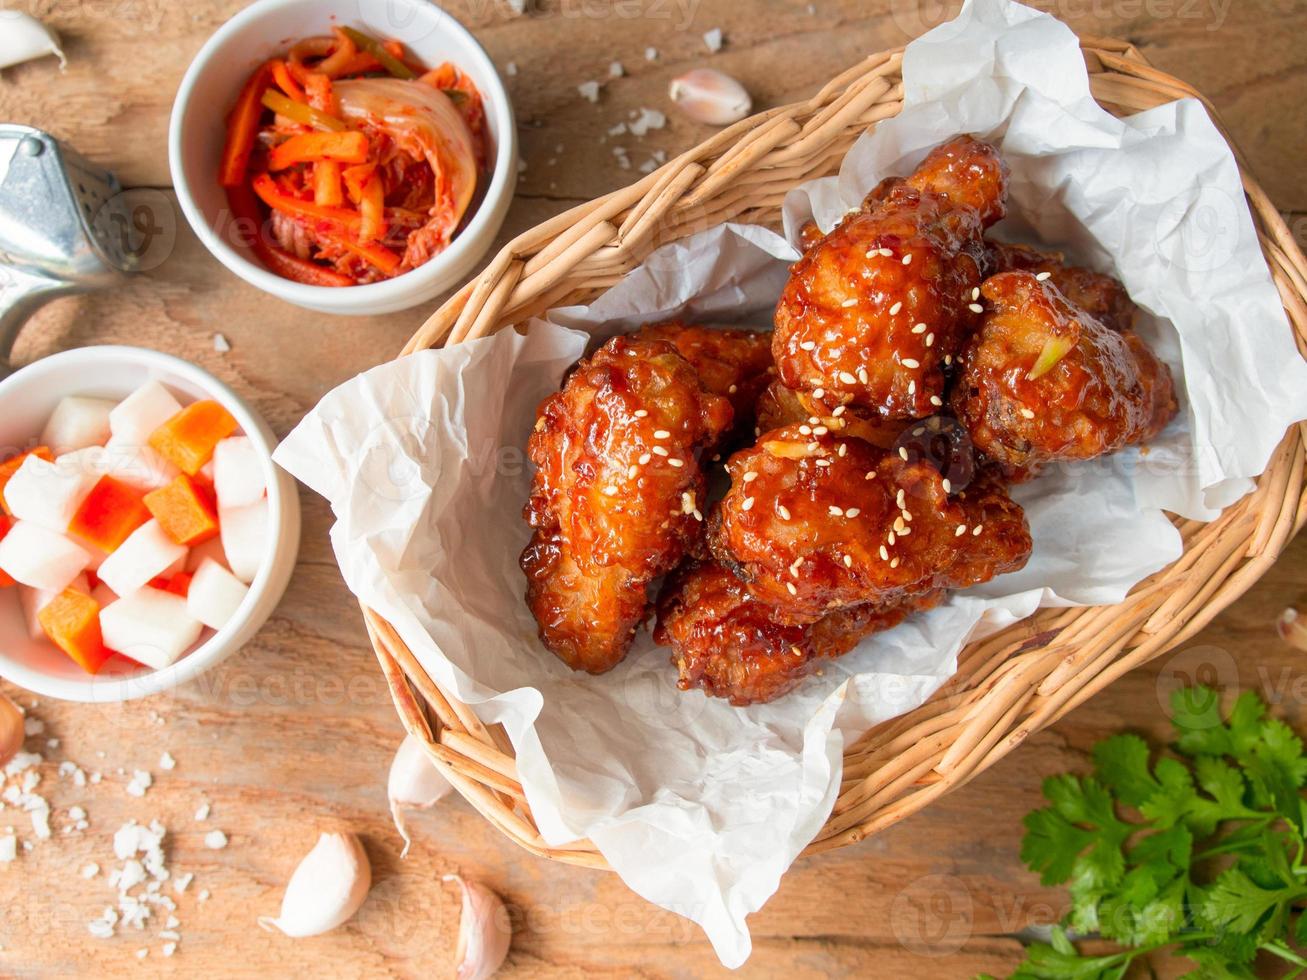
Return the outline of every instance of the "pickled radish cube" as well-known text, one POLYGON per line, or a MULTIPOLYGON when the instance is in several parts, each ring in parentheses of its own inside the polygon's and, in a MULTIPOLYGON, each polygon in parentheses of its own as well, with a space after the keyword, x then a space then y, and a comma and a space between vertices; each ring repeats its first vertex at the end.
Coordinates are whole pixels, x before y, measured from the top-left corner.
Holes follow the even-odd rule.
POLYGON ((96 674, 105 661, 112 655, 103 642, 99 618, 100 607, 88 594, 70 588, 63 591, 40 610, 38 618, 47 637, 87 673, 96 674))
POLYGON ((0 541, 0 569, 19 583, 32 587, 59 592, 86 569, 91 559, 87 551, 63 535, 29 521, 19 520, 0 541))
POLYGON ((13 456, 0 463, 0 507, 8 514, 12 514, 4 497, 5 489, 9 481, 29 456, 36 456, 48 462, 53 462, 54 456, 48 447, 40 446, 30 451, 13 456))
POLYGON ((193 574, 187 598, 187 608, 191 615, 210 628, 220 630, 232 619, 248 592, 248 587, 226 569, 211 559, 206 559, 193 574))
POLYGON ((244 436, 235 436, 220 441, 214 451, 214 484, 219 506, 223 508, 236 508, 255 504, 264 497, 266 485, 261 456, 251 440, 244 436))
POLYGON ((258 573, 267 542, 269 515, 267 499, 246 507, 219 510, 219 520, 222 545, 230 568, 236 577, 247 584, 251 583, 258 573))
MULTIPOLYGON (((40 612, 47 604, 60 595, 61 591, 31 588, 25 586, 20 588, 20 599, 30 638, 34 640, 45 639, 45 633, 39 619, 40 612)), ((90 587, 86 574, 81 574, 65 587, 96 597, 94 591, 90 587)), ((96 599, 103 605, 103 601, 96 599)))
POLYGON ((131 443, 114 438, 105 446, 102 467, 102 471, 144 492, 148 492, 166 485, 179 475, 179 470, 146 444, 131 443))
POLYGON ((140 490, 112 476, 101 476, 75 514, 68 527, 69 532, 83 542, 108 552, 120 546, 133 531, 151 518, 140 490))
POLYGON ((195 476, 209 462, 218 443, 234 433, 238 427, 237 421, 224 406, 213 400, 201 400, 190 404, 153 431, 148 444, 188 475, 195 476))
POLYGON ((121 597, 101 610, 99 617, 103 641, 107 647, 153 669, 162 669, 172 664, 200 638, 203 625, 187 612, 187 599, 148 586, 121 597))
POLYGON ((103 446, 111 436, 109 417, 116 404, 111 401, 97 398, 69 396, 59 402, 44 429, 40 441, 51 449, 56 456, 91 446, 103 446))
POLYGON ((109 422, 113 440, 137 446, 147 445, 150 434, 183 409, 181 403, 158 381, 149 381, 138 388, 112 409, 109 418, 109 422))
POLYGON ((192 573, 198 570, 205 560, 213 560, 224 568, 229 568, 220 538, 213 538, 190 549, 186 561, 184 570, 192 573))
POLYGON ((30 454, 7 483, 4 493, 10 514, 21 521, 34 523, 60 533, 67 529, 78 509, 99 478, 98 473, 80 457, 68 463, 50 462, 30 454))
POLYGON ((133 532, 120 547, 108 556, 97 571, 98 577, 119 596, 128 596, 168 570, 174 563, 185 560, 186 548, 170 539, 156 520, 152 519, 133 532))

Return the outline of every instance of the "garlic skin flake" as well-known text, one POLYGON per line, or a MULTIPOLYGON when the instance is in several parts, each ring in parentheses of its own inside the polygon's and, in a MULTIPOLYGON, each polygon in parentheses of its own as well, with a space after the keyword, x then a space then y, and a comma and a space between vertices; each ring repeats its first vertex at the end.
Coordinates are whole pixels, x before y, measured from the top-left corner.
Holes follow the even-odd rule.
POLYGON ((452 786, 433 764, 420 740, 408 733, 401 744, 392 762, 388 779, 388 794, 393 821, 404 842, 401 858, 406 857, 411 845, 411 838, 404 823, 403 812, 408 809, 427 809, 451 792, 452 786))
POLYGON ((1276 627, 1280 638, 1295 649, 1307 651, 1307 619, 1296 608, 1291 607, 1284 609, 1277 620, 1276 627))
POLYGON ((4 767, 17 753, 22 747, 25 737, 25 723, 22 711, 7 697, 0 693, 0 768, 4 767))
POLYGON ((672 80, 669 89, 669 96, 687 116, 701 123, 722 126, 739 121, 747 116, 752 108, 752 101, 748 92, 737 80, 715 69, 702 68, 692 70, 672 80))
POLYGON ((457 980, 484 980, 495 973, 506 958, 511 940, 511 925, 507 910, 502 901, 494 892, 478 882, 470 882, 457 875, 444 875, 442 881, 458 881, 462 889, 462 907, 458 940, 456 950, 457 980))
POLYGON ((0 10, 0 70, 28 61, 54 54, 59 58, 61 68, 66 66, 67 62, 57 35, 36 18, 22 12, 10 10, 0 10))
POLYGON ((361 907, 371 886, 370 863, 357 837, 351 833, 323 833, 314 847, 298 865, 286 887, 279 918, 259 917, 258 924, 269 932, 274 927, 289 937, 300 938, 322 934, 342 925, 361 907))

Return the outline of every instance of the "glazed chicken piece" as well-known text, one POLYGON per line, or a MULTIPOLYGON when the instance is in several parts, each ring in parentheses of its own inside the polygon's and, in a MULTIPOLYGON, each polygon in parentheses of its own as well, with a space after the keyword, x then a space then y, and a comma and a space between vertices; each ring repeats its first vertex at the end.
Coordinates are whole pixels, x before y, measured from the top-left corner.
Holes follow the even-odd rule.
POLYGON ((845 406, 831 405, 828 399, 815 398, 812 393, 790 389, 777 380, 772 382, 758 398, 755 410, 758 433, 794 424, 824 425, 831 431, 863 439, 880 448, 890 449, 908 424, 902 420, 886 420, 868 416, 845 406))
POLYGON ((752 423, 755 401, 776 374, 771 354, 771 332, 684 324, 678 320, 664 323, 646 325, 634 334, 635 339, 667 341, 696 369, 704 390, 729 399, 735 412, 735 426, 743 427, 752 423))
POLYGON ((711 696, 726 698, 736 706, 770 702, 795 688, 802 679, 828 661, 851 651, 863 637, 894 627, 915 610, 927 608, 938 602, 941 593, 931 593, 895 607, 853 606, 833 612, 808 625, 785 625, 777 621, 770 606, 752 598, 740 580, 717 562, 684 564, 666 583, 658 600, 658 622, 653 636, 658 643, 671 647, 681 690, 701 688, 711 696))
POLYGON ((865 202, 795 264, 777 309, 773 348, 780 379, 790 388, 812 392, 887 418, 918 418, 932 414, 942 403, 946 381, 945 370, 973 325, 983 260, 983 227, 1003 214, 1007 168, 992 146, 963 136, 934 150, 910 178, 884 181, 865 202))
POLYGON ((648 607, 648 583, 674 568, 703 533, 704 476, 697 461, 700 449, 715 442, 731 424, 732 411, 728 400, 705 391, 691 366, 669 343, 616 337, 580 364, 561 391, 543 402, 527 452, 538 468, 524 516, 535 532, 520 561, 528 581, 527 602, 538 623, 543 643, 572 668, 601 674, 622 660, 648 607))
POLYGON ((1171 372, 1133 331, 1115 332, 1069 302, 1051 281, 1041 281, 1029 272, 1005 272, 987 280, 981 291, 990 308, 962 358, 962 368, 951 396, 951 407, 969 432, 976 451, 1010 470, 1027 469, 1058 460, 1089 459, 1155 437, 1176 414, 1177 406, 1171 372))
POLYGON ((1071 303, 1112 329, 1122 332, 1132 329, 1138 309, 1119 280, 1083 267, 1066 265, 1062 254, 1029 246, 989 241, 986 254, 990 276, 1005 271, 1028 271, 1052 283, 1071 303))
POLYGON ((752 597, 774 606, 779 623, 809 624, 832 610, 869 603, 887 607, 938 589, 967 587, 1023 566, 1032 546, 1022 509, 1010 499, 1000 481, 987 474, 975 480, 967 490, 950 497, 951 486, 929 463, 913 459, 906 448, 889 454, 860 439, 837 436, 822 426, 791 426, 764 434, 756 446, 733 455, 727 466, 733 484, 710 518, 708 543, 714 556, 743 581, 752 597))

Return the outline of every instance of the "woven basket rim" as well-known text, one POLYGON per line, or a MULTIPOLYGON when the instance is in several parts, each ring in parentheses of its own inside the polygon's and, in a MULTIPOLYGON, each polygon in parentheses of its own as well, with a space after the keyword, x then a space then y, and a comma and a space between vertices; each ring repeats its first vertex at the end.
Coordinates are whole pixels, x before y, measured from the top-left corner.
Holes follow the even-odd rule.
MULTIPOLYGON (((878 832, 965 783, 1126 672, 1187 641, 1262 576, 1307 518, 1304 470, 1307 423, 1290 427, 1251 493, 1208 523, 1173 518, 1185 550, 1176 562, 1142 582, 1118 605, 1044 610, 960 652, 957 673, 921 707, 874 727, 846 749, 841 790, 827 823, 803 853, 814 853, 850 844, 878 832)), ((836 169, 856 137, 902 108, 901 46, 875 54, 837 76, 809 100, 767 110, 718 133, 632 185, 565 212, 520 235, 501 249, 482 273, 437 309, 398 355, 487 335, 559 305, 587 300, 616 282, 656 247, 727 220, 761 223, 777 215, 785 189, 836 169)), ((364 621, 401 721, 458 790, 486 818, 524 849, 543 857, 601 870, 609 865, 588 839, 559 847, 543 842, 517 775, 512 747, 501 727, 483 725, 472 709, 435 683, 385 618, 363 606, 364 621)), ((1129 114, 1186 96, 1201 101, 1235 153, 1263 250, 1302 355, 1307 357, 1307 262, 1281 216, 1253 178, 1211 103, 1189 85, 1152 67, 1132 44, 1115 38, 1080 37, 1094 96, 1108 110, 1129 114)))

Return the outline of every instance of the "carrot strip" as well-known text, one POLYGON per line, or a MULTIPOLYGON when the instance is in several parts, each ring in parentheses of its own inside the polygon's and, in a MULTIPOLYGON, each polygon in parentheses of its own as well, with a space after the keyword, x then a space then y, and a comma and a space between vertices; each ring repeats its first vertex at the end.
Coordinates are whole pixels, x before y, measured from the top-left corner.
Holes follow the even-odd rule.
POLYGON ((252 235, 233 234, 229 237, 233 244, 250 248, 270 271, 287 279, 309 285, 338 288, 356 285, 353 279, 285 251, 267 238, 264 219, 258 208, 258 200, 248 185, 227 189, 229 205, 237 226, 246 225, 252 230, 252 235))
POLYGON ((310 105, 317 110, 334 118, 339 116, 339 108, 335 98, 331 80, 327 75, 320 73, 311 73, 306 77, 305 91, 310 105))
POLYGON ((384 212, 384 189, 381 178, 375 174, 363 185, 360 203, 361 222, 358 232, 359 241, 364 244, 382 239, 386 232, 386 224, 384 212))
POLYGON ((341 180, 341 167, 339 163, 333 160, 322 160, 314 164, 314 199, 316 204, 331 207, 341 206, 344 201, 341 180))
POLYGON ((369 163, 345 168, 342 173, 346 188, 352 201, 357 204, 362 200, 365 185, 370 181, 376 170, 376 164, 369 163))
POLYGON ((290 98, 299 103, 306 103, 306 96, 304 90, 294 79, 285 61, 278 60, 272 63, 272 71, 273 79, 279 88, 290 98))
POLYGON ((323 235, 325 239, 358 256, 387 274, 393 273, 399 266, 402 260, 401 256, 382 245, 371 243, 359 243, 351 240, 345 236, 340 236, 328 233, 323 235))
POLYGON ((264 173, 256 176, 252 184, 253 190, 267 206, 290 215, 318 222, 325 222, 331 225, 340 226, 352 232, 358 228, 360 219, 358 214, 351 209, 321 206, 309 201, 303 201, 283 193, 269 174, 264 173))
POLYGON ((236 186, 245 180, 249 158, 255 144, 260 119, 263 110, 262 99, 272 79, 271 63, 266 62, 258 67, 246 82, 228 119, 227 135, 219 172, 219 181, 222 186, 236 186))
POLYGON ((274 148, 269 156, 269 168, 273 171, 283 170, 298 163, 312 162, 320 160, 331 160, 344 163, 356 164, 368 160, 369 142, 365 134, 353 130, 341 133, 304 133, 293 136, 274 148))

